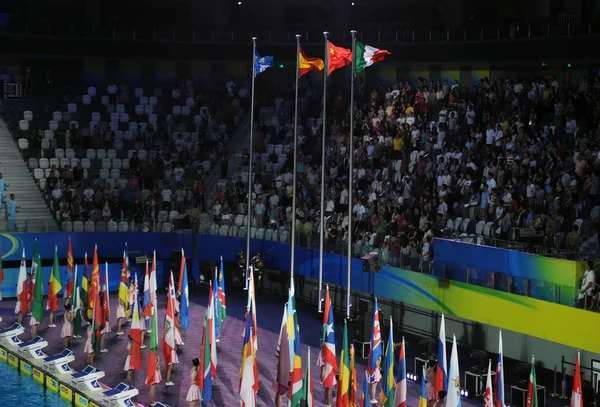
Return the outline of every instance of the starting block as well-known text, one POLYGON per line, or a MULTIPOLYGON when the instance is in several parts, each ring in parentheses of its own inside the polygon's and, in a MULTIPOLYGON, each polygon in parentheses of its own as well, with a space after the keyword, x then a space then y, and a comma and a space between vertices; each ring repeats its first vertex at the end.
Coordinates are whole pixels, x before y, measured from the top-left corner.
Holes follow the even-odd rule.
POLYGON ((85 390, 93 392, 97 391, 102 390, 102 386, 98 382, 98 380, 104 377, 105 373, 99 370, 92 366, 88 365, 80 372, 72 373, 71 379, 72 385, 76 388, 80 390, 85 390))
POLYGON ((13 325, 7 328, 0 330, 0 342, 10 346, 18 346, 22 341, 17 337, 25 332, 23 326, 15 322, 13 325))
POLYGON ((41 337, 36 335, 32 340, 25 342, 19 343, 17 349, 19 354, 23 357, 26 355, 30 356, 34 359, 43 359, 48 356, 41 350, 48 346, 48 342, 41 337))
POLYGON ((133 406, 134 404, 130 399, 138 395, 139 393, 138 389, 121 382, 114 389, 103 392, 103 402, 111 406, 126 407, 133 406))
POLYGON ((43 363, 44 369, 60 374, 70 374, 74 373, 68 364, 75 360, 75 357, 70 349, 64 349, 61 353, 51 356, 44 358, 43 363))

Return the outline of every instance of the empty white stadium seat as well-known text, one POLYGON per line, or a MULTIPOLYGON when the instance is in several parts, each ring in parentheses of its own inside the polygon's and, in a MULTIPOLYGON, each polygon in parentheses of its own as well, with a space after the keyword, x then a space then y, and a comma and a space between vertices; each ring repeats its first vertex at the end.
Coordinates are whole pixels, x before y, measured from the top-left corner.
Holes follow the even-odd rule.
POLYGON ((99 173, 101 179, 105 180, 109 178, 110 177, 110 173, 108 169, 101 169, 99 173))
POLYGON ((175 99, 179 99, 181 97, 181 93, 180 89, 173 89, 172 92, 172 98, 175 99))
POLYGON ((122 163, 121 159, 114 158, 113 160, 112 158, 112 168, 115 169, 120 170, 122 167, 122 163))
POLYGON ((44 133, 44 138, 48 140, 50 140, 54 139, 54 131, 52 130, 45 130, 44 133))
POLYGON ((73 149, 66 149, 65 152, 65 157, 70 160, 74 159, 75 157, 75 150, 73 149))
POLYGON ((125 113, 125 106, 122 104, 117 104, 116 109, 116 113, 119 114, 125 113))
POLYGON ((135 106, 135 114, 138 115, 142 115, 144 111, 144 106, 140 104, 135 106))
POLYGON ((121 232, 126 232, 129 230, 129 226, 128 222, 122 221, 123 222, 119 222, 118 227, 118 231, 121 232))
POLYGON ((68 112, 71 113, 76 113, 77 111, 77 105, 74 103, 69 103, 68 106, 68 112))
POLYGON ((149 105, 148 104, 148 97, 145 96, 141 96, 139 99, 139 104, 143 106, 149 105))
POLYGON ((107 224, 107 231, 110 232, 115 232, 118 230, 118 226, 117 222, 110 220, 107 224))
POLYGON ((57 130, 59 125, 58 122, 59 121, 53 120, 49 122, 49 130, 54 132, 55 131, 57 130))
POLYGON ((92 112, 91 117, 91 121, 96 122, 100 122, 101 120, 101 116, 99 112, 92 112))
POLYGON ((60 163, 59 159, 55 158, 51 158, 49 164, 50 162, 50 167, 60 167, 60 163))
POLYGON ((62 113, 62 118, 63 122, 70 122, 72 117, 70 112, 66 111, 62 113))
POLYGON ((157 96, 153 96, 148 99, 149 105, 154 106, 156 106, 158 103, 158 98, 157 96))
POLYGON ((38 160, 37 158, 29 158, 28 163, 29 168, 33 170, 38 168, 39 165, 38 160))
POLYGON ((138 128, 139 127, 137 122, 130 122, 128 126, 129 130, 130 131, 135 134, 137 132, 138 128))
POLYGON ((172 109, 172 113, 174 116, 178 116, 182 114, 182 110, 181 106, 173 106, 172 109))
POLYGON ((116 139, 114 142, 113 147, 114 149, 119 151, 123 149, 123 140, 121 139, 116 139))
MULTIPOLYGON (((41 191, 45 191, 47 182, 46 179, 47 178, 41 178, 40 180, 39 178, 38 184, 39 188, 41 191)), ((43 172, 43 170, 39 169, 37 170, 39 170, 43 172)))
POLYGON ((74 223, 73 221, 73 231, 76 232, 83 232, 84 230, 84 226, 83 222, 79 221, 75 221, 74 223))
POLYGON ((27 110, 23 112, 23 116, 24 120, 28 121, 32 121, 33 119, 33 115, 32 111, 27 110))
POLYGON ((91 166, 91 160, 88 158, 83 158, 81 161, 82 168, 87 169, 89 169, 91 166))
POLYGON ((116 150, 112 149, 108 149, 110 150, 107 150, 107 156, 106 154, 107 159, 112 160, 114 160, 117 156, 116 150))
POLYGON ((130 168, 129 161, 129 159, 123 159, 122 162, 122 169, 125 169, 126 170, 130 168))
POLYGON ((147 155, 147 150, 142 149, 138 151, 138 158, 141 160, 146 160, 148 153, 147 155))
POLYGON ((64 158, 60 160, 60 167, 62 168, 66 168, 64 167, 70 166, 70 160, 66 158, 64 158))
POLYGON ((44 150, 48 150, 50 147, 50 141, 48 139, 44 138, 41 141, 41 148, 44 150))
POLYGON ((142 88, 136 88, 135 87, 134 94, 136 98, 141 98, 139 97, 143 96, 144 92, 142 88))
POLYGON ((49 167, 49 160, 46 158, 40 158, 39 163, 39 167, 43 170, 48 169, 49 167))
POLYGON ((119 119, 120 122, 124 123, 128 123, 129 121, 129 115, 126 113, 121 113, 119 119))
POLYGON ((20 130, 25 131, 29 130, 29 122, 26 120, 20 120, 19 122, 19 126, 20 130))
POLYGON ((106 158, 107 154, 107 153, 105 149, 98 149, 96 152, 96 158, 100 159, 102 160, 106 158))
POLYGON ((83 95, 82 98, 82 103, 85 105, 90 105, 92 101, 92 97, 88 95, 83 95))
POLYGON ((73 223, 69 221, 66 221, 62 223, 62 228, 63 232, 73 232, 74 226, 73 228, 73 223))
POLYGON ((102 159, 102 164, 101 164, 103 169, 111 169, 112 165, 112 163, 110 159, 104 158, 106 159, 102 159))
POLYGON ((86 221, 84 225, 84 231, 87 232, 95 232, 95 224, 94 222, 90 220, 91 221, 86 221))
POLYGON ((149 115, 153 113, 153 106, 151 105, 145 105, 144 108, 144 114, 149 115))
POLYGON ((194 118, 194 124, 197 125, 201 124, 202 122, 202 117, 199 115, 195 115, 194 118))
POLYGON ((58 111, 54 111, 53 114, 53 121, 57 121, 58 122, 62 121, 62 112, 58 111))
POLYGON ((65 151, 63 149, 59 148, 55 149, 55 158, 59 159, 65 158, 65 151))
POLYGON ((119 169, 112 169, 110 173, 110 178, 114 179, 115 180, 119 179, 121 175, 119 169))
POLYGON ((189 116, 191 111, 191 108, 188 106, 183 106, 182 108, 182 112, 181 112, 183 116, 189 116))
POLYGON ((28 140, 24 138, 22 138, 18 140, 18 145, 19 149, 24 150, 28 149, 29 145, 28 140))
POLYGON ((96 150, 94 149, 87 149, 86 152, 86 157, 91 160, 95 159, 96 157, 96 150))
POLYGON ((101 96, 101 101, 102 105, 107 106, 109 103, 109 97, 108 95, 105 95, 101 96))
POLYGON ((96 96, 97 93, 97 89, 95 87, 91 86, 89 88, 88 86, 87 93, 88 95, 93 97, 96 96))
POLYGON ((109 124, 109 128, 114 132, 116 132, 118 129, 118 122, 112 122, 112 120, 109 124))

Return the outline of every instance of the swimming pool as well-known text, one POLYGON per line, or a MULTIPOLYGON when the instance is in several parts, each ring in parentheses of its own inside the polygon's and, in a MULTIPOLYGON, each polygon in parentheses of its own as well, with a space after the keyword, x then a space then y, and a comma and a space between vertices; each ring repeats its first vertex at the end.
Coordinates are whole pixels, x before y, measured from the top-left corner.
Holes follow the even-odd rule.
POLYGON ((0 363, 0 406, 5 407, 15 407, 27 405, 43 407, 65 407, 71 405, 60 399, 58 394, 47 392, 41 385, 34 383, 30 377, 20 375, 17 371, 4 363, 0 363))

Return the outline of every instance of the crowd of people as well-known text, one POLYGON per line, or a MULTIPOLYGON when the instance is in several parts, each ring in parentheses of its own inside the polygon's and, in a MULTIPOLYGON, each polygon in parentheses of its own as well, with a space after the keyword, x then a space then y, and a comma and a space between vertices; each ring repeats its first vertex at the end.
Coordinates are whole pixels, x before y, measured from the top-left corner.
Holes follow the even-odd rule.
MULTIPOLYGON (((246 101, 241 99, 247 98, 246 85, 242 84, 239 89, 233 80, 204 92, 195 93, 193 78, 183 78, 180 84, 180 100, 195 99, 187 115, 172 114, 172 106, 178 101, 160 103, 153 108, 158 120, 145 126, 138 126, 131 140, 119 138, 116 133, 127 131, 129 123, 119 123, 119 129, 100 123, 88 129, 91 112, 109 110, 104 116, 110 116, 110 106, 121 104, 133 108, 139 102, 128 85, 108 86, 109 105, 82 106, 77 114, 78 125, 61 122, 50 148, 44 149, 44 133, 48 120, 40 120, 26 132, 13 129, 19 136, 29 139, 30 156, 52 158, 54 153, 71 149, 75 151, 76 162, 71 161, 70 165, 52 165, 45 174, 43 190, 48 203, 58 222, 129 222, 138 230, 154 227, 169 219, 158 215, 163 211, 183 214, 194 208, 193 214, 205 208, 205 182, 209 163, 221 166, 221 171, 227 172, 228 154, 226 144, 237 124, 246 101), (90 149, 108 151, 115 148, 117 161, 122 162, 119 176, 102 177, 103 159, 92 157, 91 168, 86 168, 84 160, 90 149)), ((147 116, 132 116, 132 120, 148 121, 147 116)), ((22 109, 16 109, 11 115, 22 115, 22 109)), ((70 103, 75 98, 65 97, 70 103)))
MULTIPOLYGON (((522 239, 549 248, 562 249, 571 256, 578 252, 583 240, 596 232, 600 201, 600 161, 600 81, 583 76, 571 83, 549 77, 483 79, 471 87, 456 82, 419 80, 414 85, 402 80, 392 87, 367 90, 362 81, 356 82, 353 141, 350 149, 349 100, 346 93, 337 90, 329 95, 326 126, 326 177, 321 181, 322 119, 320 96, 308 81, 300 83, 297 170, 297 205, 296 220, 300 237, 309 239, 319 232, 320 186, 324 181, 326 189, 325 215, 327 244, 330 250, 345 247, 350 233, 355 257, 377 250, 384 263, 417 269, 428 265, 433 255, 433 237, 459 229, 451 223, 455 218, 469 219, 471 227, 467 231, 475 232, 475 224, 482 222, 491 225, 491 236, 506 240, 522 239), (354 153, 353 200, 349 202, 348 156, 350 150, 354 153), (348 231, 348 205, 353 213, 353 231, 348 231)), ((260 228, 290 228, 293 190, 293 98, 275 99, 275 118, 256 130, 255 156, 269 152, 266 163, 263 156, 255 161, 251 185, 256 226, 260 228), (283 145, 287 159, 282 166, 277 154, 270 154, 269 145, 283 145)), ((246 198, 246 186, 241 179, 231 179, 225 190, 218 191, 211 209, 216 221, 227 223, 231 217, 224 216, 223 207, 239 208, 246 198)))

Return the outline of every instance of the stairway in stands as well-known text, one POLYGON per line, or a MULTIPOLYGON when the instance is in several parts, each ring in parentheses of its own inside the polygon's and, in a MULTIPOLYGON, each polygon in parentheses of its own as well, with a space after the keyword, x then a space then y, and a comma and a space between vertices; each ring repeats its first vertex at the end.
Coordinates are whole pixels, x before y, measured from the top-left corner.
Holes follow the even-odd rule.
MULTIPOLYGON (((16 216, 17 232, 33 232, 58 231, 58 226, 45 201, 43 196, 6 125, 4 121, 0 119, 0 164, 0 171, 3 175, 4 182, 10 185, 5 194, 6 199, 11 193, 15 195, 16 202, 20 207, 16 216)), ((0 232, 7 232, 7 226, 4 208, 0 213, 0 232)))

